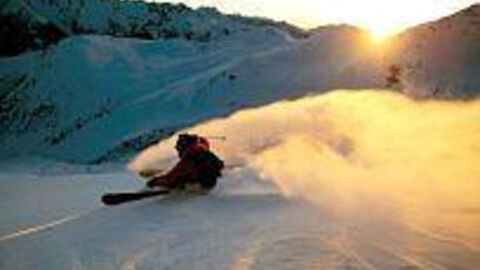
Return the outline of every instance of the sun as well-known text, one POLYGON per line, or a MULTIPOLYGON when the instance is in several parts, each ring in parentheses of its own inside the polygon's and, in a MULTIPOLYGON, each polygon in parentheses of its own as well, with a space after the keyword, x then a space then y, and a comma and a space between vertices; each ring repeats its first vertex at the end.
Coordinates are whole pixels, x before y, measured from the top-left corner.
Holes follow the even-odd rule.
POLYGON ((389 38, 394 35, 398 32, 397 28, 393 26, 390 26, 387 24, 378 23, 373 25, 369 25, 365 27, 367 31, 368 31, 373 42, 378 43, 382 43, 389 38))
POLYGON ((276 9, 279 14, 295 14, 296 18, 303 18, 303 21, 311 22, 309 26, 313 28, 315 25, 330 24, 348 24, 367 29, 371 34, 373 41, 382 42, 391 37, 409 28, 424 22, 432 20, 448 13, 447 8, 440 9, 436 1, 426 0, 407 0, 397 1, 375 0, 364 0, 360 1, 350 0, 321 1, 319 0, 298 0, 296 1, 290 1, 291 5, 276 9))

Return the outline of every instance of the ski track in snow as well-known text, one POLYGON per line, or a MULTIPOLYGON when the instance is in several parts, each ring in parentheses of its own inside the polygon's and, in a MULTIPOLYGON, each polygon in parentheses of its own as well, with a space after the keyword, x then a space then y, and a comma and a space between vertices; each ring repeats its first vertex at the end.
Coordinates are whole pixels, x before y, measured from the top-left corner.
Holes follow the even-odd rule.
POLYGON ((93 211, 89 211, 86 213, 75 215, 68 216, 48 223, 41 225, 31 227, 15 232, 1 236, 0 237, 0 243, 20 237, 28 236, 32 234, 41 232, 46 230, 50 230, 65 223, 74 221, 83 216, 93 211))
POLYGON ((477 246, 467 241, 464 241, 460 239, 450 237, 424 228, 415 224, 408 224, 412 230, 414 232, 425 237, 427 237, 439 242, 445 242, 460 245, 466 248, 471 251, 476 252, 480 252, 480 248, 477 246))

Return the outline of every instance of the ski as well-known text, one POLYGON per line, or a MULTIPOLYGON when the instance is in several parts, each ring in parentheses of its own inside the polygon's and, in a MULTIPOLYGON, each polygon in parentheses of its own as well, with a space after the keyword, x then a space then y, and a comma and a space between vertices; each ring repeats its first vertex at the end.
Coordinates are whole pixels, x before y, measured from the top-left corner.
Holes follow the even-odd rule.
POLYGON ((146 190, 134 192, 111 193, 106 194, 102 196, 101 201, 106 205, 116 205, 128 202, 135 201, 156 196, 168 194, 170 193, 170 190, 164 189, 161 189, 157 190, 146 190))

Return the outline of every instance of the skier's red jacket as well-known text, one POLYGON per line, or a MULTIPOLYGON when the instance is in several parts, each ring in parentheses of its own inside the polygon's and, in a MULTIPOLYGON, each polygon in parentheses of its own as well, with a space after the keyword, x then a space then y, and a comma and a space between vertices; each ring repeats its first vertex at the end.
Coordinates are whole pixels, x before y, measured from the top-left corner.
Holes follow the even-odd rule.
POLYGON ((201 179, 205 164, 200 164, 193 162, 192 158, 196 155, 203 151, 209 151, 209 143, 205 138, 199 137, 196 143, 192 144, 188 149, 184 151, 180 157, 180 160, 170 171, 163 175, 156 177, 149 181, 147 185, 151 187, 157 186, 171 188, 176 188, 181 187, 188 183, 192 184, 194 183, 198 183, 203 179, 201 179))

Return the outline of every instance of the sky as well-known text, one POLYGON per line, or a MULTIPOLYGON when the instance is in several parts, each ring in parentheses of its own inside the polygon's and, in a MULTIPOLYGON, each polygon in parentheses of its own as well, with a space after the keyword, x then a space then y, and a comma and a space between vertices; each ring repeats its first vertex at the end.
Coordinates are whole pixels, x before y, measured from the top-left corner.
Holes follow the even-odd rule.
POLYGON ((304 28, 311 28, 322 25, 329 24, 347 23, 365 28, 379 36, 386 36, 400 31, 417 24, 437 19, 444 16, 452 14, 479 1, 475 0, 400 0, 393 1, 381 0, 284 0, 185 0, 184 1, 167 1, 170 2, 182 2, 191 7, 208 6, 214 6, 223 12, 266 17, 286 21, 304 28))

